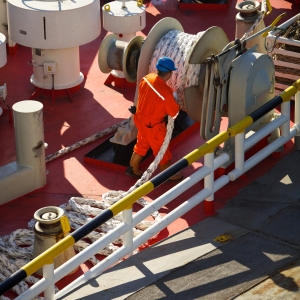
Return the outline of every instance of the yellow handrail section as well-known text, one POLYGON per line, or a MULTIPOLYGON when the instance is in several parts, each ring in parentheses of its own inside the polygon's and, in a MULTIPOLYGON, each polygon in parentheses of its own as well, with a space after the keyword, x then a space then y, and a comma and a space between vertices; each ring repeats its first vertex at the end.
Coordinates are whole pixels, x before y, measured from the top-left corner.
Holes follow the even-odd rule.
POLYGON ((268 16, 272 11, 272 7, 270 1, 271 0, 267 0, 266 3, 268 11, 266 12, 266 16, 268 16))
MULTIPOLYGON (((267 36, 269 31, 273 30, 275 26, 281 18, 283 18, 286 14, 287 13, 283 13, 281 14, 272 22, 270 26, 267 26, 271 28, 270 29, 266 31, 262 34, 262 37, 266 37, 267 36)), ((268 16, 268 13, 267 14, 268 16)))
POLYGON ((0 283, 0 296, 15 285, 38 270, 46 264, 51 264, 56 256, 64 251, 111 218, 129 207, 140 198, 144 196, 175 174, 189 165, 203 157, 205 154, 210 153, 221 144, 230 138, 245 131, 248 126, 252 124, 264 115, 282 103, 289 101, 291 96, 295 95, 300 89, 300 78, 289 87, 280 94, 250 114, 226 131, 220 133, 198 148, 194 150, 167 169, 145 183, 101 213, 89 222, 70 234, 34 259, 12 275, 4 281, 0 283))

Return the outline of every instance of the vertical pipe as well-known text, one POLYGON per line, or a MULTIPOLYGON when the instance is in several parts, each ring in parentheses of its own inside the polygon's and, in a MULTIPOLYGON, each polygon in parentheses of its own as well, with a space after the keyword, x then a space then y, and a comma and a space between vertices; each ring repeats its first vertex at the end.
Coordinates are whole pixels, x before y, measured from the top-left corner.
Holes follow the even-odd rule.
POLYGON ((7 62, 7 58, 6 45, 6 36, 4 34, 0 33, 0 68, 4 66, 7 62))
POLYGON ((286 116, 288 117, 288 121, 284 123, 281 127, 281 136, 288 137, 286 138, 290 139, 290 105, 290 101, 286 102, 283 102, 281 105, 281 115, 286 116))
POLYGON ((204 213, 207 215, 213 215, 214 213, 214 165, 214 150, 213 152, 205 154, 204 159, 204 166, 208 167, 212 170, 211 171, 208 175, 204 177, 204 188, 209 190, 211 191, 211 195, 204 200, 204 213))
POLYGON ((54 263, 51 264, 47 264, 43 266, 43 274, 44 278, 48 280, 53 283, 44 291, 44 299, 47 300, 53 300, 55 299, 55 295, 54 278, 54 263))
POLYGON ((243 132, 238 134, 235 137, 235 168, 244 172, 244 164, 245 146, 245 133, 243 132))
POLYGON ((126 257, 126 258, 131 256, 133 253, 133 233, 132 226, 133 228, 132 211, 132 207, 129 207, 131 208, 122 211, 122 218, 124 223, 130 226, 131 229, 124 233, 123 238, 123 245, 132 250, 130 252, 126 257))
POLYGON ((26 100, 15 103, 12 107, 14 115, 15 136, 16 142, 16 161, 18 165, 32 167, 35 171, 35 182, 36 188, 43 187, 46 183, 46 175, 45 152, 44 138, 43 115, 43 104, 37 101, 29 100, 26 100))
MULTIPOLYGON (((295 113, 294 120, 295 124, 298 126, 300 126, 300 91, 297 91, 296 95, 295 96, 295 110, 294 115, 295 113)), ((300 133, 297 133, 294 139, 294 146, 296 150, 300 150, 300 133)))

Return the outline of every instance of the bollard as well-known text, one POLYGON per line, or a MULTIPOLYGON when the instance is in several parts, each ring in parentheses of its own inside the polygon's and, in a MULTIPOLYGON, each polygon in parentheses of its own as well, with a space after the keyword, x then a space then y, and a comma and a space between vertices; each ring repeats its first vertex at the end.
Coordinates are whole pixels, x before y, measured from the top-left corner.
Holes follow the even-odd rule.
POLYGON ((13 105, 15 131, 16 147, 16 160, 18 165, 23 166, 29 166, 35 170, 35 188, 43 187, 46 183, 46 175, 45 152, 44 136, 43 117, 43 104, 37 101, 31 100, 24 100, 13 105))
MULTIPOLYGON (((34 240, 34 244, 33 257, 36 257, 54 245, 68 235, 68 232, 64 231, 64 229, 61 224, 62 218, 65 218, 63 209, 54 206, 50 206, 39 209, 34 213, 34 219, 38 222, 35 224, 34 231, 35 235, 34 240)), ((73 247, 69 247, 68 249, 58 255, 54 260, 54 267, 55 269, 67 261, 71 258, 76 255, 73 247)), ((35 273, 43 277, 43 272, 41 268, 35 273)), ((69 274, 70 275, 77 271, 77 268, 69 274)))

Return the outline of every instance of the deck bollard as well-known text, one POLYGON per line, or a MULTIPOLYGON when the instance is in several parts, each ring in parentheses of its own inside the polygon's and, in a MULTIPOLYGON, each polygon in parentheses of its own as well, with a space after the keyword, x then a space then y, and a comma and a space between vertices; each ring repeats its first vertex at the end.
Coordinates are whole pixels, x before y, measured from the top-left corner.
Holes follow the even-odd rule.
POLYGON ((35 170, 35 188, 43 187, 46 183, 46 175, 45 152, 44 134, 43 115, 43 104, 37 101, 31 100, 25 100, 16 103, 12 106, 14 115, 15 136, 16 142, 16 161, 19 166, 29 166, 35 170))
MULTIPOLYGON (((33 218, 37 221, 34 227, 34 245, 33 256, 34 258, 41 254, 48 249, 64 238, 69 232, 70 228, 65 229, 64 223, 66 222, 61 220, 66 220, 66 216, 64 214, 64 210, 58 207, 53 206, 49 206, 40 209, 36 211, 33 218)), ((54 269, 55 269, 67 261, 71 258, 76 255, 73 246, 71 246, 66 250, 58 255, 54 260, 54 269)), ((35 273, 43 277, 43 272, 41 268, 35 273)), ((70 275, 77 271, 77 268, 69 274, 70 275)))

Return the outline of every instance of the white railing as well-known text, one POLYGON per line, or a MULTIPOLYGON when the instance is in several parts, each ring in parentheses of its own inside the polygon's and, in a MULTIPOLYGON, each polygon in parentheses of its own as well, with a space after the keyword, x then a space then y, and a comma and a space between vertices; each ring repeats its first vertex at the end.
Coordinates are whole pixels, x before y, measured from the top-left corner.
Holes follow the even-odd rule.
POLYGON ((132 255, 133 251, 157 234, 163 229, 203 201, 213 201, 215 192, 219 190, 229 182, 235 180, 269 155, 280 148, 292 138, 300 136, 300 92, 298 91, 295 98, 295 122, 292 128, 290 128, 290 102, 282 102, 281 107, 281 116, 271 122, 246 139, 244 131, 235 135, 235 169, 228 174, 222 176, 215 180, 214 175, 214 171, 230 160, 228 154, 224 153, 217 157, 214 157, 214 151, 204 154, 204 165, 188 177, 179 183, 170 190, 133 215, 131 209, 123 210, 123 222, 103 237, 81 252, 61 266, 54 270, 53 264, 43 266, 44 277, 16 299, 32 299, 44 291, 44 296, 46 300, 53 299, 57 299, 96 276, 97 276, 118 262, 123 258, 132 255), (124 245, 71 283, 56 294, 54 294, 54 284, 69 273, 116 239, 123 235, 124 245), (204 179, 204 188, 196 194, 156 222, 150 227, 133 239, 132 228, 137 224, 165 205, 203 179, 204 179), (276 139, 264 148, 245 161, 244 156, 245 151, 253 146, 279 127, 282 135, 276 139))

